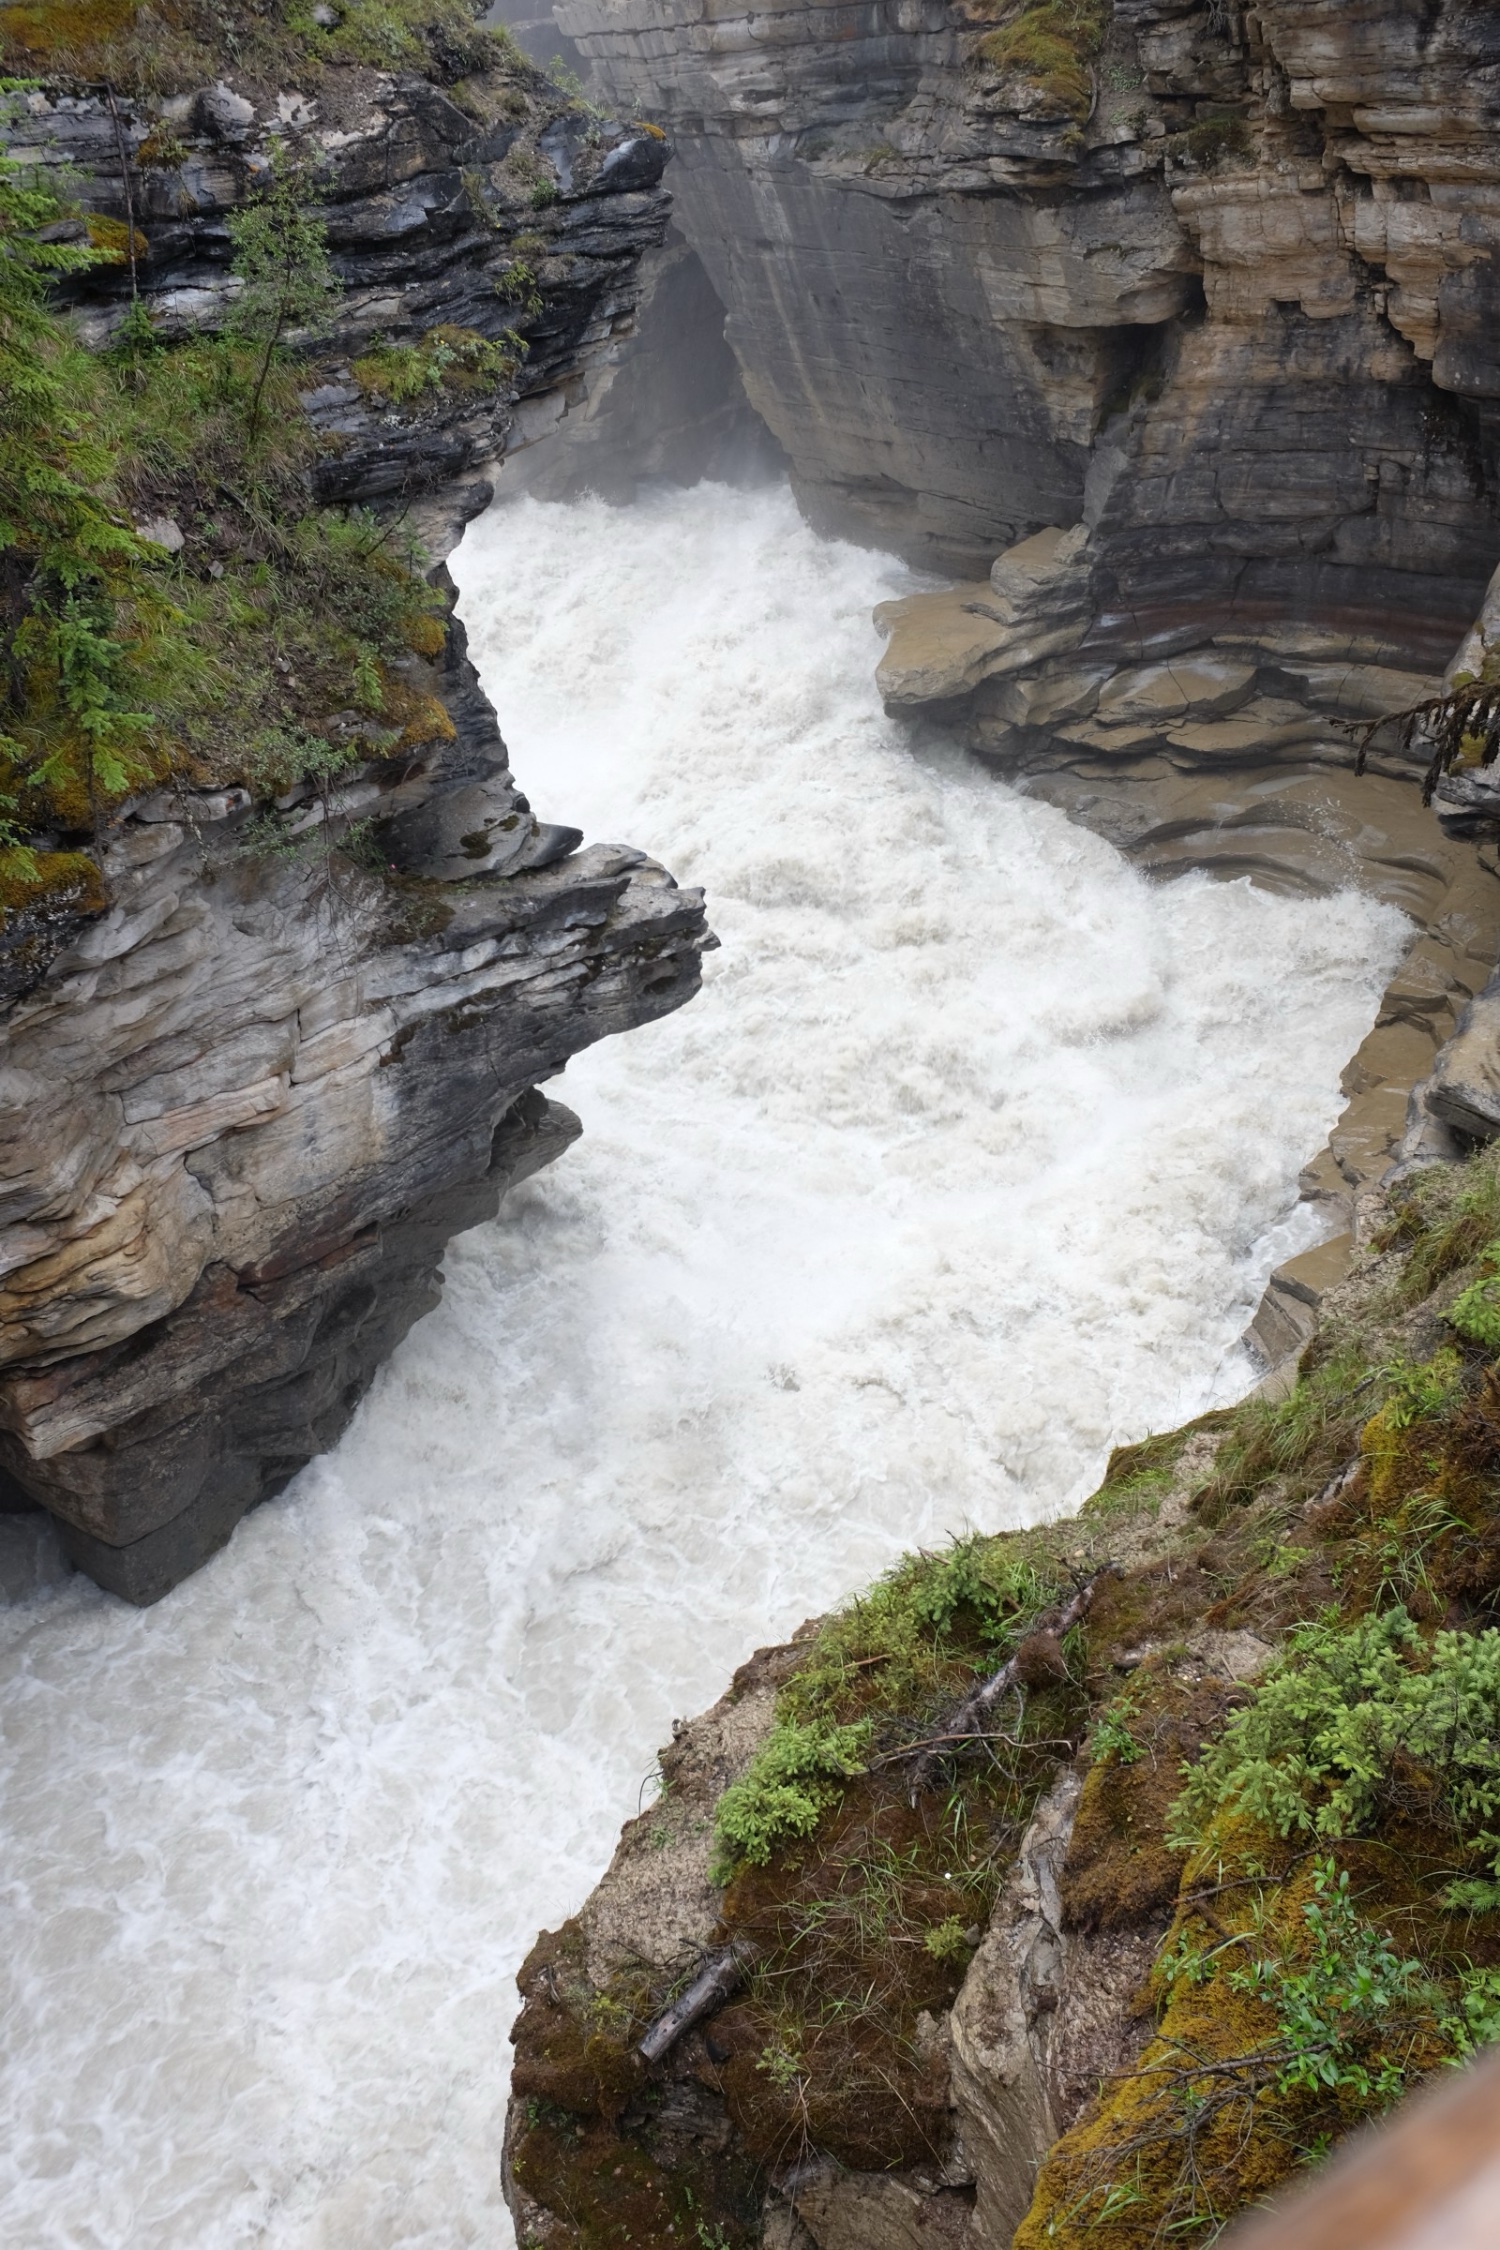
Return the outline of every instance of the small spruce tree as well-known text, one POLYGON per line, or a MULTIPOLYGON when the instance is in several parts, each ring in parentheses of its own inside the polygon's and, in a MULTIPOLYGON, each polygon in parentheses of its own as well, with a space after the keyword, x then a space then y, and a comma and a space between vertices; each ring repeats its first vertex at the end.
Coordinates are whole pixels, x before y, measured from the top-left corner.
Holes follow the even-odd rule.
POLYGON ((229 322, 233 332, 257 346, 258 356, 248 416, 248 436, 253 443, 259 427, 266 382, 277 355, 292 332, 315 335, 327 329, 338 284, 328 256, 326 227, 312 200, 312 183, 307 166, 275 143, 266 182, 253 199, 229 220, 235 250, 232 269, 244 284, 229 322))

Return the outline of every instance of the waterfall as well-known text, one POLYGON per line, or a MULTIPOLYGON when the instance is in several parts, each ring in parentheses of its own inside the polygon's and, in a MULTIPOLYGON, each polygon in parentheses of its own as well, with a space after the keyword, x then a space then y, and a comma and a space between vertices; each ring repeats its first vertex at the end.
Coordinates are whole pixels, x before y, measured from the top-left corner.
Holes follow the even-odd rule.
POLYGON ((228 1550, 151 1612, 131 1612, 80 1581, 46 1583, 3 1609, 7 2077, 0 2230, 9 2249, 485 2250, 510 2239, 497 2184, 515 1971, 534 1930, 569 1913, 602 1867, 675 1715, 711 1700, 755 1643, 785 1632, 916 1544, 1056 1513, 1097 1482, 1106 1450, 1244 1388, 1235 1342, 1271 1263, 1309 1239, 1294 1180, 1340 1108, 1338 1079, 1405 941, 1400 916, 1357 895, 1301 901, 1195 878, 1153 889, 1105 844, 942 748, 915 753, 874 697, 871 604, 904 582, 889 560, 815 538, 783 492, 697 487, 611 508, 516 501, 473 525, 455 563, 475 652, 538 813, 646 846, 708 895, 722 947, 688 1010, 588 1053, 556 1088, 584 1116, 586 1139, 449 1253, 447 1296, 386 1367, 342 1445, 242 1526, 228 1550))

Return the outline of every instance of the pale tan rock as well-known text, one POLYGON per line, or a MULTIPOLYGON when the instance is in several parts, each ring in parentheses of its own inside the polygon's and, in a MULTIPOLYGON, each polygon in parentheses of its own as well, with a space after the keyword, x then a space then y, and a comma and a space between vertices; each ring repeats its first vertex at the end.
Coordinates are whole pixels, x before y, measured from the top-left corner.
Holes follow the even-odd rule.
POLYGON ((1260 696, 1223 719, 1167 725, 1165 732, 1172 745, 1201 757, 1241 758, 1285 752, 1328 737, 1327 721, 1288 699, 1260 696))
POLYGON ((876 668, 876 681, 883 699, 892 705, 912 705, 945 700, 968 691, 987 675, 990 660, 1006 648, 1012 639, 1009 628, 989 604, 990 589, 986 581, 882 603, 875 612, 877 624, 888 633, 887 646, 876 668))
POLYGON ((1437 1042, 1431 1021, 1397 1020, 1377 1023, 1345 1066, 1340 1081, 1343 1092, 1350 1096, 1366 1093, 1381 1085, 1393 1084, 1405 1090, 1427 1075, 1431 1068, 1437 1042))
POLYGON ((738 1672, 729 1691, 703 1715, 674 1726, 674 1741, 661 1752, 659 1763, 666 1786, 657 1803, 625 1827, 611 1864, 582 1912, 586 1973, 595 1985, 604 1988, 621 1969, 644 1963, 668 1972, 694 1962, 708 1949, 719 1915, 719 1895, 709 1881, 713 1810, 724 1789, 743 1772, 772 1723, 776 1688, 796 1655, 796 1643, 758 1651, 738 1672))
POLYGON ((925 2192, 906 2177, 869 2174, 839 2174, 831 2168, 796 2190, 796 2212, 819 2250, 942 2250, 946 2244, 956 2249, 973 2241, 968 2201, 934 2186, 925 2192))
POLYGON ((1179 720, 1190 716, 1208 718, 1233 711, 1249 697, 1257 675, 1256 665, 1246 661, 1197 655, 1116 673, 1099 693, 1095 716, 1102 727, 1179 720))
POLYGON ((191 1292, 207 1259, 213 1236, 212 1204, 197 1181, 178 1164, 168 1163, 140 1178, 85 1230, 60 1242, 56 1248, 15 1268, 0 1285, 0 1366, 25 1361, 37 1366, 120 1342, 177 1308, 191 1292))
POLYGON ((1020 2222, 1030 2200, 1036 2168, 1058 2130, 1048 2091, 1045 2023, 1061 1995, 1063 1952, 1059 1884, 1083 1777, 1067 1767, 1038 1806, 1016 1864, 951 2012, 952 2087, 963 2148, 977 2185, 972 2241, 999 2250, 1020 2222))
POLYGON ((1347 1275, 1354 1247, 1352 1234, 1344 1232, 1281 1264, 1271 1275, 1259 1307, 1246 1336, 1266 1367, 1273 1369, 1300 1352, 1314 1333, 1322 1297, 1347 1275))
POLYGON ((1463 1133, 1486 1141, 1500 1134, 1500 992, 1488 988, 1466 1005, 1454 1037, 1442 1051, 1425 1094, 1427 1106, 1437 1116, 1463 1133))
POLYGON ((1407 1125, 1408 1088, 1385 1085, 1358 1094, 1350 1100, 1330 1136, 1329 1145, 1346 1179, 1356 1188, 1379 1180, 1394 1159, 1407 1125))
POLYGON ((1003 609, 1018 619, 1040 615, 1051 605, 1073 606, 1076 586, 1081 588, 1081 571, 1089 539, 1086 527, 1077 524, 1071 528, 1048 527, 1011 546, 997 557, 990 570, 990 584, 1003 609))
POLYGON ((1070 667, 1055 660, 1037 673, 1002 679, 993 687, 989 707, 997 717, 1019 728, 1053 727, 1091 715, 1103 684, 1112 676, 1109 669, 1097 667, 1070 667))

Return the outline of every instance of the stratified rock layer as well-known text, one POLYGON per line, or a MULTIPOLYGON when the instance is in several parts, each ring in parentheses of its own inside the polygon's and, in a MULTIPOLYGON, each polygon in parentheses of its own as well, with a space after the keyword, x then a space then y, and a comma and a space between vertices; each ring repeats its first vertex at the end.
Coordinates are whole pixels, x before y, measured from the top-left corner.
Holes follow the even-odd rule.
POLYGON ((585 1044, 669 1012, 697 989, 704 904, 638 853, 599 846, 566 857, 572 833, 540 829, 511 784, 498 734, 453 627, 441 685, 465 726, 452 743, 364 775, 335 805, 310 811, 311 850, 293 859, 247 850, 244 793, 162 795, 117 825, 101 857, 112 900, 8 1016, 3 1056, 4 1197, 0 1205, 0 1460, 13 1483, 59 1517, 74 1561, 130 1600, 153 1600, 223 1543, 242 1514, 338 1437, 377 1366, 413 1321, 438 1301, 437 1266, 450 1235, 493 1214, 503 1188, 555 1156, 578 1131, 576 1119, 532 1090, 585 1044), (503 872, 458 883, 365 871, 332 848, 349 818, 374 813, 389 848, 449 799, 483 790, 507 812, 519 848, 503 872))
POLYGON ((6 136, 18 161, 60 173, 84 209, 120 227, 131 218, 139 240, 134 267, 95 268, 77 287, 84 339, 101 345, 116 331, 137 285, 161 334, 175 338, 221 325, 236 296, 229 217, 263 178, 272 140, 289 135, 313 182, 340 288, 303 402, 312 422, 332 441, 317 476, 325 500, 404 508, 439 560, 494 491, 485 469, 564 413, 606 345, 634 327, 643 252, 661 242, 671 201, 660 184, 670 149, 661 135, 616 122, 607 129, 533 74, 471 78, 452 92, 413 74, 344 69, 325 78, 317 97, 224 86, 166 100, 41 88, 30 95, 6 136), (444 328, 498 341, 517 334, 525 349, 510 380, 430 386, 396 401, 361 380, 360 357, 374 344, 413 344, 444 328))
MULTIPOLYGON (((683 892, 646 856, 538 823, 512 777, 497 725, 451 617, 442 655, 403 665, 416 724, 390 754, 282 794, 275 839, 267 839, 244 788, 172 788, 123 808, 97 842, 97 878, 10 914, 0 944, 0 1507, 41 1503, 60 1523, 69 1555, 101 1584, 139 1603, 156 1599, 224 1543, 240 1518, 340 1435, 380 1361, 439 1294, 438 1265, 451 1234, 493 1214, 504 1189, 559 1154, 580 1128, 536 1089, 584 1045, 673 1010, 696 991, 707 936, 701 892, 683 892)), ((133 278, 164 333, 220 325, 234 294, 229 216, 263 174, 273 134, 291 132, 314 173, 342 288, 304 403, 331 442, 316 471, 323 498, 403 511, 438 560, 493 490, 483 468, 527 437, 523 393, 560 413, 609 339, 633 320, 640 256, 665 227, 661 135, 598 124, 534 75, 466 83, 463 101, 414 76, 349 70, 324 79, 317 100, 226 83, 168 102, 42 87, 28 95, 14 138, 29 161, 66 166, 86 210, 138 226, 135 273, 106 266, 79 283, 79 325, 103 343, 126 311, 133 278), (511 378, 433 388, 400 406, 372 391, 356 362, 372 340, 417 341, 443 326, 494 339, 519 322, 532 347, 511 378)), ((193 561, 194 518, 145 528, 193 561)))
POLYGON ((1019 14, 1007 5, 762 5, 726 12, 704 0, 561 0, 559 15, 618 99, 653 103, 681 143, 679 218, 724 298, 752 400, 788 451, 809 504, 824 521, 968 575, 1035 528, 1087 521, 1095 533, 1095 611, 1118 647, 1144 654, 1209 619, 1251 630, 1292 613, 1386 638, 1419 670, 1441 664, 1474 608, 1497 554, 1492 406, 1500 387, 1489 308, 1500 185, 1493 120, 1500 97, 1500 26, 1492 11, 1448 0, 1417 11, 1390 0, 1264 0, 1252 8, 1172 0, 1116 0, 1101 50, 1080 67, 1091 96, 988 59, 985 34, 1019 14))

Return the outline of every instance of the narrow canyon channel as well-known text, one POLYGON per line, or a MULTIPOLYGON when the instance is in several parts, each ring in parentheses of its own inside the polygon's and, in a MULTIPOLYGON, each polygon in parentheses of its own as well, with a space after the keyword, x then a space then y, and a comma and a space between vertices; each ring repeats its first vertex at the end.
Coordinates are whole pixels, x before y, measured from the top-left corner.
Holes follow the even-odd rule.
POLYGON ((454 564, 476 659, 537 812, 644 846, 707 893, 721 947, 691 1008, 585 1055, 553 1089, 582 1114, 583 1142, 448 1253, 446 1298, 385 1367, 342 1445, 244 1523, 228 1548, 156 1607, 139 1612, 50 1567, 28 1519, 5 1526, 3 1762, 8 2053, 0 2228, 7 2249, 455 2250, 510 2241, 498 2176, 516 1967, 533 1934, 578 1904, 640 1799, 673 1716, 709 1701, 755 1641, 783 1633, 920 1541, 1054 1515, 1093 1487, 1108 1446, 1175 1423, 1251 1380, 1236 1343, 1270 1265, 1310 1238, 1295 1179, 1340 1109, 1339 1070, 1366 1030, 1409 925, 1357 894, 1298 900, 1198 877, 1152 888, 1107 845, 939 746, 916 751, 875 697, 872 604, 909 584, 898 564, 814 537, 785 491, 698 486, 615 508, 518 500, 472 525, 454 564))

